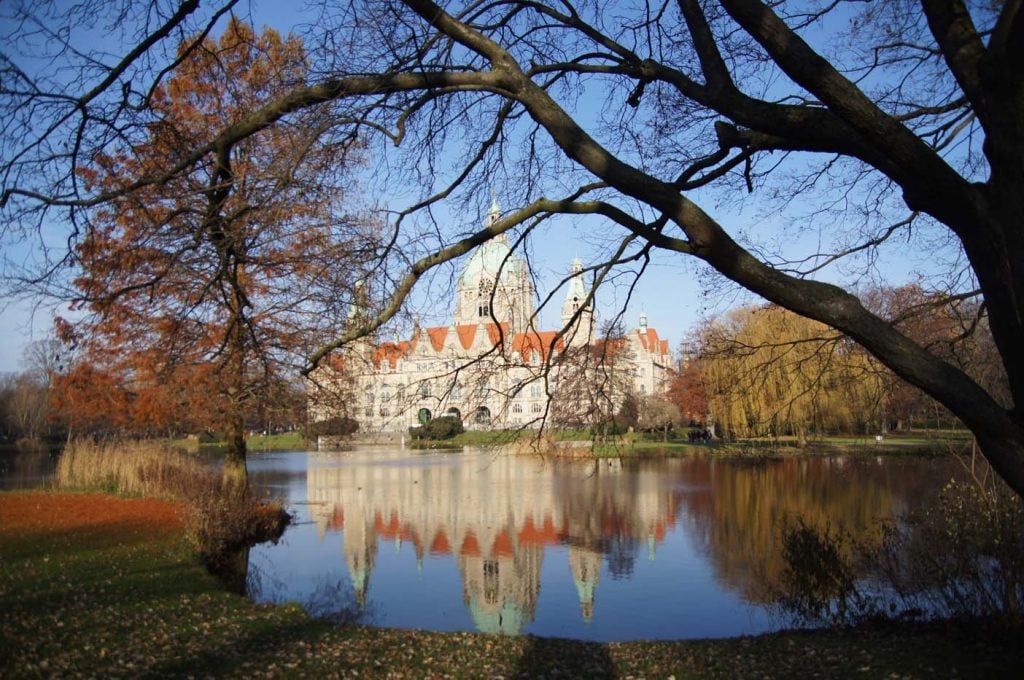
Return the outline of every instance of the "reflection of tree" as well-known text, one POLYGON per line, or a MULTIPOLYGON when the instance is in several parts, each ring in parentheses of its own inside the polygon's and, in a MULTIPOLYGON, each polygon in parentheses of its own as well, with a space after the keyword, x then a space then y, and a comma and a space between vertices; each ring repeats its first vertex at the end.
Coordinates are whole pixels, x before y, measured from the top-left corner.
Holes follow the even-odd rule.
POLYGON ((783 522, 792 522, 799 516, 809 527, 841 526, 867 545, 880 539, 877 522, 902 512, 916 489, 923 488, 933 481, 925 475, 912 480, 906 475, 893 477, 890 464, 876 466, 873 462, 836 458, 791 459, 744 464, 730 461, 726 472, 718 464, 710 468, 709 493, 704 502, 690 503, 691 497, 687 496, 688 513, 697 530, 695 534, 703 539, 704 549, 714 564, 717 579, 727 587, 738 591, 750 602, 767 602, 783 568, 779 535, 783 522))

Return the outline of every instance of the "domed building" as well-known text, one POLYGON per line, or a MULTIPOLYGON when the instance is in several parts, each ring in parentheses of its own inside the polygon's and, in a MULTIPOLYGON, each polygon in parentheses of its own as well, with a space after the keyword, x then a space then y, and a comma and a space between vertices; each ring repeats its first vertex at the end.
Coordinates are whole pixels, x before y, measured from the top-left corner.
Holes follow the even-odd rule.
MULTIPOLYGON (((458 417, 466 429, 503 429, 581 424, 598 412, 613 412, 629 392, 639 396, 664 392, 673 358, 668 345, 641 315, 641 326, 613 340, 597 338, 593 308, 580 259, 572 261, 558 330, 537 329, 536 294, 527 261, 512 251, 503 234, 479 246, 469 258, 457 282, 452 323, 446 326, 415 327, 409 340, 379 343, 368 337, 352 344, 332 367, 323 369, 310 381, 310 414, 314 422, 344 415, 359 422, 361 434, 402 432, 442 414, 458 417)), ((494 201, 486 218, 488 226, 501 218, 500 206, 494 201)))

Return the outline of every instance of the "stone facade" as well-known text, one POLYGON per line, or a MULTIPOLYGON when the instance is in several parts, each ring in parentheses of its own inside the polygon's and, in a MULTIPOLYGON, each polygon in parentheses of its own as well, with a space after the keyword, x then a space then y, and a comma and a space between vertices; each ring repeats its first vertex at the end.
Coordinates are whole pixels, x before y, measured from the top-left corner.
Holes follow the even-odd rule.
MULTIPOLYGON (((458 415, 466 429, 503 429, 584 423, 598 411, 613 412, 628 392, 641 396, 664 392, 673 358, 667 342, 642 317, 639 327, 611 340, 596 338, 594 313, 580 260, 573 260, 567 282, 561 317, 562 330, 537 330, 534 285, 526 262, 512 251, 502 235, 482 245, 472 254, 458 281, 452 322, 449 326, 415 327, 409 340, 378 343, 369 338, 353 343, 332 367, 323 369, 311 380, 310 411, 313 421, 344 415, 359 421, 361 433, 400 432, 439 415, 458 415), (334 399, 323 398, 327 392, 335 395, 334 399)), ((496 202, 486 216, 490 224, 501 217, 496 202)))

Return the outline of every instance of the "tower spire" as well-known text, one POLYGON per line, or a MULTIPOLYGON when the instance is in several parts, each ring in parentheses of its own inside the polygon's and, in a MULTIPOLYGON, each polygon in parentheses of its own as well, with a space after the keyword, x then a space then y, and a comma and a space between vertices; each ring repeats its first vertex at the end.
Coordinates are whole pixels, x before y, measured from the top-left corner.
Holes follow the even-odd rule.
POLYGON ((572 346, 581 346, 589 343, 593 330, 593 313, 592 304, 587 304, 588 291, 583 276, 583 263, 578 257, 574 257, 571 266, 571 274, 567 282, 566 296, 563 305, 561 318, 562 326, 566 331, 567 345, 572 346))
POLYGON ((492 185, 491 192, 492 201, 487 214, 487 226, 493 225, 501 216, 501 209, 497 199, 497 194, 496 190, 492 185))

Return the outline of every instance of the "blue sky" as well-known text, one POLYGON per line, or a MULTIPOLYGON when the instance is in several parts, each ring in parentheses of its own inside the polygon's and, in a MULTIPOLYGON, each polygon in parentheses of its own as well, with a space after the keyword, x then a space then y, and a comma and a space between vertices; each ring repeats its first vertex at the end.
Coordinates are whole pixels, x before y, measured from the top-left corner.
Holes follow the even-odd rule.
MULTIPOLYGON (((750 295, 714 285, 704 267, 691 258, 669 253, 655 253, 647 272, 638 283, 623 317, 627 328, 636 326, 641 311, 645 311, 651 324, 674 346, 706 315, 721 311, 731 304, 751 300, 750 295)), ((703 207, 725 225, 749 234, 751 239, 764 243, 782 239, 789 253, 813 253, 820 238, 831 239, 832 230, 843 225, 819 224, 796 235, 789 222, 807 207, 797 202, 781 213, 772 211, 755 195, 734 202, 714 193, 695 197, 703 207)), ((561 218, 539 232, 529 245, 530 258, 539 282, 538 292, 545 294, 566 271, 575 255, 592 264, 609 230, 592 218, 561 218)), ((32 340, 45 337, 52 323, 51 310, 45 307, 34 310, 23 302, 9 302, 0 309, 0 372, 19 370, 23 345, 32 340)), ((937 267, 931 254, 910 243, 886 248, 873 266, 877 277, 886 278, 891 285, 912 280, 914 270, 937 267)), ((251 18, 256 26, 270 25, 285 33, 302 17, 288 3, 266 2, 254 4, 251 18)), ((423 322, 444 324, 450 311, 450 298, 441 286, 419 287, 414 295, 413 306, 432 317, 423 322)), ((625 305, 626 285, 621 283, 603 289, 598 299, 598 314, 605 319, 615 314, 625 305)), ((560 313, 562 294, 557 292, 541 320, 546 327, 555 327, 560 313)), ((405 207, 402 197, 372 194, 366 200, 394 208, 405 207)), ((473 218, 440 214, 465 230, 473 225, 473 218)), ((822 277, 838 282, 848 277, 833 268, 822 277)), ((480 215, 485 211, 491 196, 480 196, 480 215)), ((503 187, 495 187, 500 197, 503 187)))

